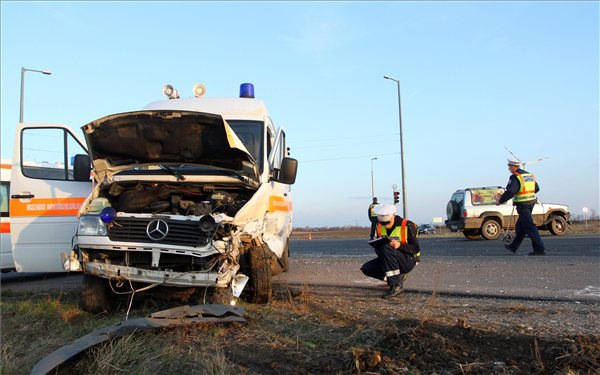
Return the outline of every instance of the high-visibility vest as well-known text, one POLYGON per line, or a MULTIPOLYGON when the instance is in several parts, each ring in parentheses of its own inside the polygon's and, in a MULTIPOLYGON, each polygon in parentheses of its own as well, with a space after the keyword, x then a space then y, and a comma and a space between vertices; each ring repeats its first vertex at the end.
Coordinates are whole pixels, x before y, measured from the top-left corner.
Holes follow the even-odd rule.
MULTIPOLYGON (((386 237, 390 239, 390 240, 394 240, 398 241, 402 244, 408 244, 408 227, 407 225, 409 221, 407 219, 403 219, 401 225, 402 226, 396 226, 388 236, 387 229, 384 225, 380 224, 377 227, 377 232, 378 236, 382 237, 386 237)), ((420 251, 414 255, 418 262, 420 259, 420 251)))
POLYGON ((517 173, 515 174, 520 184, 520 188, 519 190, 513 199, 513 202, 517 203, 531 201, 536 199, 535 190, 535 186, 536 184, 534 175, 529 173, 523 173, 521 174, 517 173))
POLYGON ((370 205, 370 217, 375 217, 378 215, 375 212, 375 208, 379 205, 378 203, 374 203, 370 205))

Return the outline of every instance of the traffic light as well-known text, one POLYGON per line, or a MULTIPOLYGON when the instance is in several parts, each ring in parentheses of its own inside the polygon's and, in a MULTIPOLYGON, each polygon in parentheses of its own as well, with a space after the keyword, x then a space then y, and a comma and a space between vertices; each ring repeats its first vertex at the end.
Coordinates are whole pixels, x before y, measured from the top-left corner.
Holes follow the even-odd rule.
POLYGON ((399 202, 399 193, 398 191, 394 191, 393 193, 394 199, 394 204, 400 203, 399 202))

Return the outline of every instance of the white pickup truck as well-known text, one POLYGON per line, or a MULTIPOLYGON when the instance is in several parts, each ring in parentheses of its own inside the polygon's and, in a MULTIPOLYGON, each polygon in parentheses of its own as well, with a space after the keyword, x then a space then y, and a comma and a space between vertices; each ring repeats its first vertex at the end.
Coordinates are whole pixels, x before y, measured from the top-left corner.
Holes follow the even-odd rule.
POLYGON ((17 132, 10 201, 14 262, 18 271, 83 271, 83 308, 89 312, 112 311, 125 297, 151 289, 157 292, 166 287, 169 296, 212 296, 215 302, 233 302, 248 281, 251 302, 263 303, 271 300, 271 276, 288 269, 289 239, 292 228, 292 208, 290 185, 296 181, 297 161, 289 157, 284 129, 276 129, 262 101, 254 98, 254 86, 242 83, 239 98, 206 98, 204 85, 195 85, 195 97, 184 99, 168 84, 163 92, 169 99, 149 104, 140 111, 113 114, 91 122, 82 127, 84 141, 66 126, 46 124, 20 124, 17 132), (61 168, 45 168, 29 162, 50 155, 58 155, 61 168))
MULTIPOLYGON (((454 192, 446 207, 448 219, 444 223, 453 232, 462 231, 465 237, 472 240, 480 238, 491 240, 499 238, 502 230, 507 228, 514 229, 518 216, 515 209, 513 209, 512 199, 501 205, 496 205, 496 202, 503 193, 505 188, 498 186, 460 189, 454 192)), ((537 202, 534 207, 532 214, 534 223, 541 230, 548 230, 555 235, 561 235, 566 232, 570 217, 568 206, 559 204, 543 203, 537 202)))

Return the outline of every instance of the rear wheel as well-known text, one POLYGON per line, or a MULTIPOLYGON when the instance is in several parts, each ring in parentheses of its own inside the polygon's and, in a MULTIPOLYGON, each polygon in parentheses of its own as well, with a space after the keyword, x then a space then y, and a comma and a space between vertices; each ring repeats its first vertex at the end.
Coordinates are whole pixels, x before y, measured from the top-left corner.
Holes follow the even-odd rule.
POLYGON ((494 240, 498 238, 499 238, 501 229, 499 224, 496 220, 492 219, 489 219, 484 221, 481 229, 482 235, 485 239, 490 240, 494 240))
POLYGON ((250 259, 250 278, 252 286, 251 302, 265 304, 270 302, 272 297, 272 282, 271 257, 264 245, 258 245, 250 249, 249 253, 250 259))
POLYGON ((474 240, 478 239, 481 235, 479 232, 479 230, 463 230, 463 234, 466 238, 470 240, 474 240))
POLYGON ((107 279, 100 278, 85 274, 83 278, 82 289, 82 307, 84 311, 95 314, 98 313, 107 312, 111 313, 115 311, 115 302, 112 297, 109 284, 107 279))
POLYGON ((549 219, 551 220, 549 224, 548 225, 550 232, 554 235, 561 235, 565 233, 567 228, 567 224, 565 219, 562 216, 554 215, 549 219))

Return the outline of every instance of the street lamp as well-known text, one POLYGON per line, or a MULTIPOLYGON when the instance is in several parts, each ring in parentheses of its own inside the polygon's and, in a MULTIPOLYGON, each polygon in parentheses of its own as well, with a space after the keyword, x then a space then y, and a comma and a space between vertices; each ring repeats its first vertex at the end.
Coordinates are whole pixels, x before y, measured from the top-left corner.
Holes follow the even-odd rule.
POLYGON ((403 217, 407 218, 406 194, 405 173, 403 151, 403 144, 402 123, 401 106, 400 85, 400 81, 388 76, 382 77, 385 79, 391 80, 397 83, 398 95, 399 118, 400 140, 401 167, 402 181, 402 191, 403 213, 403 217))
POLYGON ((46 71, 30 69, 22 67, 21 70, 21 81, 20 102, 20 108, 19 123, 23 123, 23 118, 24 96, 24 82, 25 72, 28 71, 41 73, 45 75, 51 75, 52 73, 48 71, 46 71))
POLYGON ((376 197, 375 196, 374 191, 374 180, 373 165, 373 161, 378 159, 376 158, 378 157, 373 157, 375 158, 371 158, 371 171, 372 189, 372 198, 376 197))

